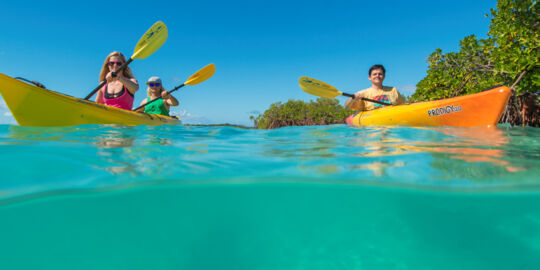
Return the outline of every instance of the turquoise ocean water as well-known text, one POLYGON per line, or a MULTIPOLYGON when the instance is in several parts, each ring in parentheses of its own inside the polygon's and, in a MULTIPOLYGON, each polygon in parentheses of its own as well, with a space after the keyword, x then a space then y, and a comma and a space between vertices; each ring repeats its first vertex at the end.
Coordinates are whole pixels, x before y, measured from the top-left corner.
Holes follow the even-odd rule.
POLYGON ((134 127, 94 125, 58 128, 33 128, 0 124, 0 269, 540 269, 540 129, 502 126, 493 129, 473 128, 348 127, 344 125, 282 128, 274 130, 255 130, 230 127, 166 126, 156 127, 134 127))

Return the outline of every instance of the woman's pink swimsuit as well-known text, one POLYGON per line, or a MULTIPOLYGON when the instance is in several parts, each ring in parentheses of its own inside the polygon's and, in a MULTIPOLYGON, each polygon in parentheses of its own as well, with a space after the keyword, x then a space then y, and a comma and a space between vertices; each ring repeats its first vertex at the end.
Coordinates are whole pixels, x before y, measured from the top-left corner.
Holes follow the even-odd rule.
POLYGON ((104 104, 105 104, 109 106, 115 107, 127 110, 131 110, 133 105, 134 100, 134 96, 129 92, 125 86, 124 85, 122 90, 119 94, 118 92, 119 97, 113 97, 113 95, 109 94, 108 95, 107 89, 108 85, 106 83, 103 95, 104 104))

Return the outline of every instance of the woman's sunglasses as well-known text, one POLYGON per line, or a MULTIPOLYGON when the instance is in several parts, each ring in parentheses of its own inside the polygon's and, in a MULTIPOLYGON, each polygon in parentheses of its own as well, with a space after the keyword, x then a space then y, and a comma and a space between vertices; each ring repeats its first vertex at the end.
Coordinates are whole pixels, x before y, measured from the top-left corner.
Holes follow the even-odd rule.
POLYGON ((117 62, 111 61, 107 63, 109 64, 107 65, 111 66, 115 65, 115 64, 119 66, 120 66, 124 63, 122 62, 117 62))
POLYGON ((155 87, 153 86, 158 87, 162 84, 158 83, 149 83, 150 88, 151 87, 155 87))

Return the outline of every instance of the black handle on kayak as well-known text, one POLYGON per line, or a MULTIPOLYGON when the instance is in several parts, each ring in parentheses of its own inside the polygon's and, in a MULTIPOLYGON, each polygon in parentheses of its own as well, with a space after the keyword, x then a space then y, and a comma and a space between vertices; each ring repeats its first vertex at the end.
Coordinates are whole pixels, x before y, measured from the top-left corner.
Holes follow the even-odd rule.
MULTIPOLYGON (((133 111, 137 111, 137 110, 146 106, 160 99, 162 99, 161 95, 160 97, 154 99, 149 102, 142 105, 134 109, 133 110, 133 111)), ((175 91, 184 86, 186 84, 182 84, 182 85, 175 87, 173 90, 169 91, 169 95, 171 94, 175 91)))
MULTIPOLYGON (((383 102, 367 98, 361 97, 362 100, 371 102, 387 106, 391 106, 393 104, 389 103, 383 102)), ((342 93, 343 97, 344 96, 350 97, 354 99, 355 97, 354 95, 346 93, 342 93)))
MULTIPOLYGON (((130 58, 116 70, 113 72, 112 73, 112 77, 116 77, 118 73, 124 69, 127 65, 133 61, 133 60, 134 59, 130 58)), ((84 98, 86 100, 87 100, 93 96, 96 92, 106 84, 106 80, 104 80, 104 81, 100 83, 100 85, 95 88, 91 93, 84 98)))

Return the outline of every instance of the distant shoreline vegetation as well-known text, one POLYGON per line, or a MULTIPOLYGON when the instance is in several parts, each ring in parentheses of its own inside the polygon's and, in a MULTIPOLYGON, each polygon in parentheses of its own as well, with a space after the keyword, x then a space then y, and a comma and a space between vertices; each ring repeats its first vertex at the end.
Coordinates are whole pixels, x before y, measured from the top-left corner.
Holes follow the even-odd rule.
POLYGON ((345 123, 345 119, 355 111, 347 109, 340 105, 338 99, 319 98, 315 101, 305 102, 301 100, 290 100, 285 103, 278 102, 270 105, 272 106, 262 114, 256 117, 251 116, 250 119, 254 121, 255 128, 264 129, 270 129, 288 126, 303 126, 318 125, 341 124, 345 123))
POLYGON ((190 126, 207 127, 232 127, 244 129, 253 129, 253 127, 248 127, 248 126, 233 124, 226 123, 222 124, 186 124, 183 126, 190 126))

